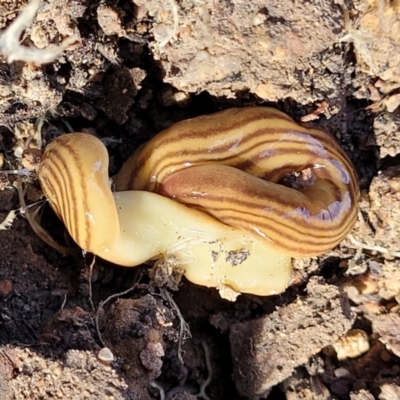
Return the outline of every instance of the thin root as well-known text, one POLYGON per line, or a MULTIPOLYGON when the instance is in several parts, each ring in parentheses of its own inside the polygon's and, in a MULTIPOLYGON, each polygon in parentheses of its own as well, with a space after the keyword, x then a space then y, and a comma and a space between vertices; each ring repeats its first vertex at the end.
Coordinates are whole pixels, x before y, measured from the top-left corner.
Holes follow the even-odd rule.
POLYGON ((96 256, 94 255, 91 263, 89 269, 89 279, 88 285, 89 283, 89 301, 91 305, 92 310, 93 312, 95 308, 93 303, 92 292, 92 278, 94 265, 96 260, 96 256))
POLYGON ((95 324, 97 333, 100 341, 103 346, 103 347, 107 347, 105 343, 102 338, 99 327, 99 318, 100 310, 103 309, 104 305, 110 301, 111 300, 117 297, 120 297, 127 294, 135 289, 137 285, 141 278, 141 274, 137 281, 138 282, 135 282, 133 286, 126 290, 122 292, 111 295, 106 299, 104 301, 100 302, 95 315, 95 324))
POLYGON ((388 249, 380 246, 370 245, 365 244, 360 242, 356 239, 350 234, 349 233, 348 238, 353 245, 358 249, 362 249, 371 251, 375 251, 384 254, 397 258, 400 258, 400 252, 396 251, 391 251, 388 249))
POLYGON ((34 176, 34 172, 26 168, 20 168, 22 169, 3 170, 0 171, 1 174, 8 175, 15 175, 24 177, 29 178, 34 176))
POLYGON ((20 38, 23 31, 30 26, 37 12, 41 2, 41 0, 32 0, 11 24, 0 36, 0 54, 1 54, 7 57, 7 62, 10 63, 16 60, 33 63, 39 65, 50 63, 57 59, 65 49, 75 42, 75 39, 71 38, 65 39, 59 46, 53 45, 50 46, 46 49, 40 49, 30 46, 22 46, 20 43, 20 38))
POLYGON ((158 382, 154 381, 150 381, 150 386, 158 390, 159 392, 160 400, 165 400, 165 392, 161 385, 158 382))
POLYGON ((184 363, 183 356, 184 350, 183 352, 182 345, 183 341, 191 338, 191 334, 189 326, 184 319, 177 305, 167 290, 160 288, 161 293, 167 300, 175 311, 179 319, 180 323, 180 327, 178 343, 178 358, 183 365, 184 363))
POLYGON ((351 24, 349 12, 345 5, 340 4, 338 5, 342 8, 344 21, 344 28, 346 31, 348 33, 338 40, 340 45, 343 42, 353 42, 355 48, 357 52, 357 59, 361 58, 368 67, 370 69, 370 73, 374 75, 378 75, 378 69, 370 49, 370 46, 372 46, 373 38, 364 34, 360 33, 358 30, 353 28, 351 24))
POLYGON ((203 339, 201 343, 201 344, 203 348, 206 366, 207 368, 207 379, 201 384, 199 393, 195 397, 200 398, 207 400, 211 400, 209 396, 205 393, 206 388, 208 387, 212 380, 212 369, 210 359, 209 349, 205 341, 203 339))
POLYGON ((26 206, 22 184, 22 180, 20 176, 18 176, 16 187, 18 192, 21 213, 24 212, 26 218, 32 229, 36 235, 51 247, 53 248, 63 255, 66 255, 70 253, 69 249, 58 244, 54 240, 40 225, 34 218, 35 214, 31 214, 28 207, 26 206))
POLYGON ((178 8, 175 0, 169 0, 170 5, 173 19, 173 29, 170 35, 167 36, 163 41, 159 43, 159 47, 161 48, 165 46, 167 44, 175 37, 178 32, 179 25, 179 21, 178 8))

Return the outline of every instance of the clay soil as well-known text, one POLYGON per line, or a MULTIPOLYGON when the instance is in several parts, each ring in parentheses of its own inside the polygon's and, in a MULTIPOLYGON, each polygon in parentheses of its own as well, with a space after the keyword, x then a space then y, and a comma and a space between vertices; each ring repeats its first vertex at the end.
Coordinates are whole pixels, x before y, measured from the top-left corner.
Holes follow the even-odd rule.
MULTIPOLYGON (((122 268, 97 259, 91 269, 92 256, 82 255, 48 205, 29 207, 30 216, 65 250, 62 255, 37 235, 23 212, 19 211, 11 226, 0 232, 0 399, 237 399, 400 399, 400 106, 400 2, 385 0, 306 1, 258 0, 128 0, 97 2, 86 0, 49 0, 42 3, 34 21, 21 35, 22 45, 43 49, 68 37, 75 40, 55 61, 42 66, 17 60, 9 64, 5 55, 0 61, 0 222, 22 206, 18 186, 28 206, 42 200, 42 193, 34 176, 4 172, 33 166, 37 152, 20 159, 24 147, 43 147, 56 136, 73 131, 87 131, 106 139, 110 157, 110 172, 114 175, 136 147, 176 121, 231 107, 265 105, 277 107, 305 125, 321 127, 336 137, 355 165, 362 195, 358 220, 350 236, 329 253, 317 258, 294 261, 294 281, 284 294, 267 298, 241 294, 235 303, 221 299, 216 290, 198 287, 183 279, 176 289, 149 278, 150 264, 134 268, 122 268)), ((6 29, 28 3, 21 0, 3 0, 0 4, 0 30, 6 29)))

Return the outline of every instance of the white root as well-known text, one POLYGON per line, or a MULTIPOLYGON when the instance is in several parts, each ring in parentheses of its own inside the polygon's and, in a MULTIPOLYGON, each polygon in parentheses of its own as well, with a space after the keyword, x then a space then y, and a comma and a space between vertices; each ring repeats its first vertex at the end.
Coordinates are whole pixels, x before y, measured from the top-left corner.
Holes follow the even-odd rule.
POLYGON ((20 44, 20 37, 23 31, 30 26, 35 16, 40 5, 41 0, 32 0, 5 31, 0 36, 0 53, 7 58, 7 62, 10 63, 14 61, 21 61, 33 63, 39 65, 50 63, 57 59, 65 49, 75 42, 75 39, 71 38, 67 38, 58 46, 52 45, 45 49, 39 49, 32 46, 25 47, 20 44))
POLYGON ((400 258, 400 252, 398 251, 392 251, 384 247, 380 246, 372 245, 368 245, 361 242, 356 239, 350 234, 349 233, 348 238, 352 244, 358 248, 371 251, 374 251, 391 256, 396 258, 400 258))

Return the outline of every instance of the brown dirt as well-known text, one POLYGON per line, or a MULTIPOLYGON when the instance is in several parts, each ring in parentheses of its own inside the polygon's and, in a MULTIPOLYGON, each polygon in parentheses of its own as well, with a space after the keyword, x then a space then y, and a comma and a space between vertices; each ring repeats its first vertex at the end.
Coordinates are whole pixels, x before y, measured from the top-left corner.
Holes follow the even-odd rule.
MULTIPOLYGON (((89 285, 90 256, 84 259, 52 212, 45 206, 40 222, 55 240, 72 250, 63 256, 40 240, 21 213, 8 230, 0 231, 0 399, 161 399, 160 387, 167 398, 186 399, 195 398, 226 399, 257 398, 268 395, 272 399, 400 399, 400 305, 400 195, 400 107, 400 1, 289 2, 252 0, 248 1, 128 0, 101 3, 82 0, 53 0, 42 4, 34 23, 23 35, 24 44, 43 48, 72 36, 78 41, 55 62, 44 66, 0 61, 0 146, 4 171, 19 167, 19 150, 31 137, 36 120, 45 119, 41 132, 44 143, 68 129, 94 132, 108 139, 112 173, 116 172, 135 147, 162 129, 179 120, 233 106, 268 104, 277 107, 298 119, 320 108, 322 112, 311 124, 332 132, 353 160, 361 182, 360 218, 349 238, 328 254, 313 260, 295 260, 295 284, 280 296, 265 298, 243 295, 233 304, 219 298, 217 291, 195 286, 184 280, 173 294, 149 284, 147 266, 126 270, 97 259, 89 285), (116 357, 109 366, 96 357, 103 345, 96 329, 97 319, 103 342, 116 357), (180 312, 192 333, 179 352, 180 312), (130 292, 104 303, 108 296, 133 288, 130 292), (350 328, 363 330, 362 335, 343 336, 350 328)), ((2 175, 0 181, 0 223, 11 210, 20 208, 15 175, 2 175)), ((0 29, 6 28, 24 7, 26 1, 6 0, 0 4, 0 29)), ((41 195, 35 179, 26 179, 26 201, 33 204, 41 195)))

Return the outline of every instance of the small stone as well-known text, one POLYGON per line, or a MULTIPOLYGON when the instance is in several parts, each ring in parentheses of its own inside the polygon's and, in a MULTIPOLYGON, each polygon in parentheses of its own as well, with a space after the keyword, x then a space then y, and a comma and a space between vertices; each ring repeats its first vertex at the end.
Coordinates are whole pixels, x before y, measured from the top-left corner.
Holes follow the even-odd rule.
POLYGON ((398 93, 399 94, 395 94, 389 97, 384 100, 384 104, 388 112, 392 112, 395 111, 400 104, 400 94, 398 93))
POLYGON ((179 91, 173 95, 173 98, 176 104, 181 107, 185 107, 189 104, 191 97, 189 93, 179 91))
POLYGON ((335 377, 340 378, 348 377, 351 376, 350 371, 343 367, 338 367, 340 368, 335 369, 334 372, 335 377))
POLYGON ((387 154, 392 157, 395 157, 397 155, 397 151, 396 146, 392 145, 387 148, 387 154))
POLYGON ((103 364, 107 365, 111 364, 114 360, 114 356, 110 349, 106 347, 103 347, 98 354, 98 358, 103 364))
POLYGON ((0 281, 0 297, 4 299, 5 298, 9 296, 13 290, 13 283, 9 280, 5 279, 0 281))
POLYGON ((367 333, 365 331, 358 329, 354 329, 349 331, 346 335, 342 337, 335 343, 333 345, 337 354, 337 358, 340 360, 344 360, 348 358, 355 358, 369 351, 370 346, 367 333))
POLYGON ((230 287, 229 286, 221 285, 221 286, 217 288, 220 295, 222 299, 229 300, 227 301, 235 302, 240 294, 240 293, 234 290, 230 287))
POLYGON ((97 8, 97 16, 98 22, 105 35, 121 34, 123 31, 121 24, 120 16, 116 10, 109 6, 102 5, 97 8))
POLYGON ((19 159, 23 157, 22 156, 24 150, 22 146, 16 146, 14 149, 14 156, 19 159))
POLYGON ((154 26, 153 35, 154 33, 154 39, 158 42, 164 42, 169 38, 172 36, 172 32, 170 28, 165 24, 163 23, 161 23, 154 26))
POLYGON ((256 14, 253 20, 253 25, 256 26, 260 25, 266 21, 267 16, 264 14, 259 12, 259 13, 256 14))
POLYGON ((41 160, 42 152, 38 149, 33 148, 29 148, 25 150, 24 150, 22 154, 22 166, 30 171, 34 170, 38 167, 41 160))
POLYGON ((148 11, 148 9, 144 6, 140 5, 142 6, 136 5, 134 2, 133 7, 133 14, 136 19, 136 20, 140 21, 141 20, 147 15, 148 11))
POLYGON ((385 344, 386 348, 396 355, 398 357, 400 357, 400 316, 393 313, 385 315, 381 315, 374 319, 373 324, 373 330, 380 335, 380 340, 385 344))

